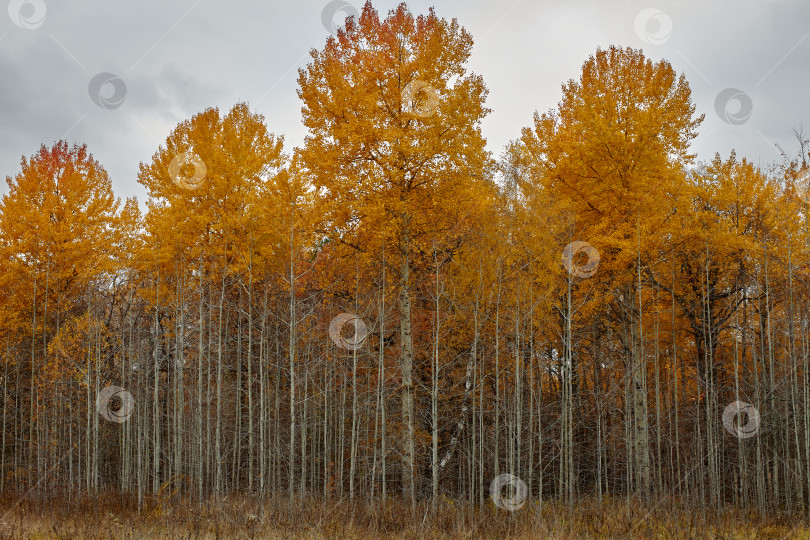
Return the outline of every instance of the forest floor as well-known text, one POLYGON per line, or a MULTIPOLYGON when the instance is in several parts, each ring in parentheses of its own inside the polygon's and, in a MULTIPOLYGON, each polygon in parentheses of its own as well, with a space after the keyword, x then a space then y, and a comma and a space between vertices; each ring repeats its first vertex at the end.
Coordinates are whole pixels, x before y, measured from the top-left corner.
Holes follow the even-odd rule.
POLYGON ((385 505, 316 500, 263 502, 245 498, 227 498, 216 505, 205 505, 151 502, 138 513, 137 507, 115 495, 78 501, 20 501, 10 497, 0 499, 0 538, 70 539, 75 538, 178 538, 204 539, 275 538, 325 539, 330 538, 385 538, 408 539, 458 538, 643 539, 695 538, 720 539, 810 539, 810 527, 801 517, 778 514, 765 517, 731 508, 720 512, 681 507, 673 501, 660 501, 649 508, 623 501, 582 501, 570 508, 555 502, 545 502, 541 508, 535 501, 512 513, 495 508, 489 500, 482 510, 445 500, 433 518, 429 505, 420 505, 413 512, 409 505, 391 501, 385 505))

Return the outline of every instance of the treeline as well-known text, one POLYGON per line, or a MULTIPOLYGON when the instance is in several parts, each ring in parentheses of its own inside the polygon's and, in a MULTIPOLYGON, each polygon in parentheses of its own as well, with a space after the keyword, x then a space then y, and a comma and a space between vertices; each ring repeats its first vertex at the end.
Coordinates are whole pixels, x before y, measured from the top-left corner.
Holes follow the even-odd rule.
POLYGON ((638 50, 613 46, 586 59, 579 79, 566 82, 558 108, 535 116, 496 161, 486 150, 481 122, 488 113, 484 80, 465 68, 474 40, 457 22, 398 8, 382 19, 368 2, 358 20, 350 18, 298 74, 307 139, 289 154, 261 116, 241 102, 225 113, 210 108, 179 124, 137 176, 149 194, 144 215, 133 198, 123 203, 113 195, 109 176, 85 147, 58 142, 23 160, 0 204, 0 341, 2 410, 0 491, 40 497, 117 492, 145 497, 168 494, 199 500, 237 492, 268 496, 425 500, 458 499, 481 505, 490 495, 501 508, 519 509, 525 499, 574 501, 584 496, 654 499, 671 496, 696 504, 804 510, 810 502, 810 293, 806 142, 798 130, 799 153, 764 171, 736 155, 698 164, 688 150, 703 118, 696 115, 687 81, 664 60, 653 62, 638 50))

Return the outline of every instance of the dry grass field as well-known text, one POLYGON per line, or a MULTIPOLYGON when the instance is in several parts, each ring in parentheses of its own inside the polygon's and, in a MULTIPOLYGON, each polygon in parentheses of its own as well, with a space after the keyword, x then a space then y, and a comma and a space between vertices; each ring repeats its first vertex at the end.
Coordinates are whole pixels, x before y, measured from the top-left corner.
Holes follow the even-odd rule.
POLYGON ((21 504, 11 499, 1 501, 0 538, 64 539, 81 538, 161 538, 220 539, 253 538, 379 538, 424 539, 454 538, 651 539, 810 539, 810 529, 801 517, 778 514, 768 517, 731 510, 720 512, 684 508, 671 501, 661 501, 651 509, 616 501, 583 501, 572 509, 554 503, 528 504, 512 514, 488 505, 481 511, 446 500, 433 517, 429 506, 417 507, 415 511, 400 503, 390 502, 383 507, 336 501, 310 500, 261 502, 257 500, 228 498, 217 505, 199 505, 151 501, 140 513, 132 502, 111 496, 75 501, 26 501, 21 504))

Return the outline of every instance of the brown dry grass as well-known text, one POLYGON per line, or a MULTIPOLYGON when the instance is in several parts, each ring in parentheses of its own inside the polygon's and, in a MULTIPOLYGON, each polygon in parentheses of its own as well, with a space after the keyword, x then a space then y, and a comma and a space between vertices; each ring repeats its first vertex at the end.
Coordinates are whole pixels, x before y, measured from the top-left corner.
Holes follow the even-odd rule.
POLYGON ((545 503, 541 509, 531 502, 515 513, 499 510, 489 503, 482 510, 445 500, 434 518, 428 505, 421 505, 412 513, 410 506, 392 500, 385 505, 309 499, 290 503, 287 499, 262 502, 255 498, 229 497, 217 504, 198 504, 152 500, 140 513, 132 500, 111 494, 81 500, 20 501, 10 497, 0 500, 0 538, 68 539, 73 538, 187 538, 191 539, 274 538, 389 538, 426 540, 436 538, 520 538, 587 539, 625 538, 642 539, 697 538, 726 539, 810 539, 810 528, 797 516, 779 515, 764 517, 731 509, 718 513, 702 509, 683 508, 672 501, 660 501, 649 510, 635 504, 606 500, 601 506, 594 500, 582 501, 571 508, 552 502, 545 503))

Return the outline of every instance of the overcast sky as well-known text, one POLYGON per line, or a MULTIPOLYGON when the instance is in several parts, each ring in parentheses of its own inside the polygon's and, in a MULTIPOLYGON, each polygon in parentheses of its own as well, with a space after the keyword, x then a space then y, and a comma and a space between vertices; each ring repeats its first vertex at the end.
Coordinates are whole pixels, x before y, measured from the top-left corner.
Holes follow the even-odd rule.
MULTIPOLYGON (((217 0, 81 0, 3 0, 8 12, 0 12, 0 178, 18 173, 20 158, 60 139, 86 144, 110 174, 116 194, 145 200, 145 191, 137 182, 138 163, 149 160, 177 123, 212 105, 225 112, 237 101, 247 100, 252 109, 264 115, 271 131, 285 137, 285 150, 301 144, 305 135, 296 89, 297 69, 307 64, 309 49, 322 47, 330 31, 323 11, 341 6, 327 1, 217 0)), ((497 158, 505 144, 531 123, 533 111, 554 108, 561 98, 560 84, 579 75, 583 62, 598 48, 613 44, 641 48, 651 59, 665 58, 689 80, 698 112, 707 115, 692 149, 704 161, 735 148, 739 154, 763 165, 779 158, 774 143, 795 151, 791 128, 803 123, 810 129, 810 0, 502 0, 437 0, 407 2, 412 13, 419 14, 434 6, 439 17, 457 18, 476 41, 468 68, 482 75, 490 91, 487 104, 492 111, 483 125, 489 148, 497 158)), ((346 1, 334 20, 362 7, 361 0, 346 1)), ((398 1, 376 1, 374 5, 383 17, 398 1)), ((9 190, 3 181, 0 194, 9 190)))

